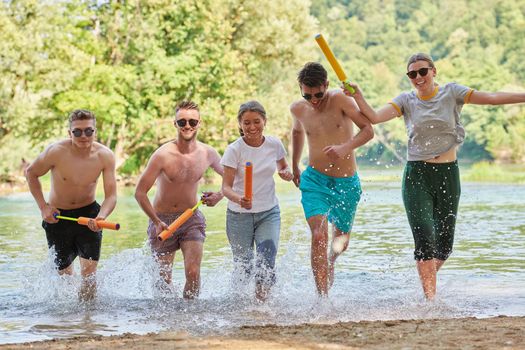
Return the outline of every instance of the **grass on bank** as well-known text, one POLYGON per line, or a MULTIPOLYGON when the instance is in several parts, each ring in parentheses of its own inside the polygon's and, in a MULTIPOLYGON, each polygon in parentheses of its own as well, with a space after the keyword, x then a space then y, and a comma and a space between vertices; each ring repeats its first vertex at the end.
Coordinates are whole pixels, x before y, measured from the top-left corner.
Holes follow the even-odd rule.
POLYGON ((475 182, 485 182, 508 183, 525 184, 525 164, 502 165, 484 161, 473 164, 473 165, 468 168, 463 170, 462 177, 462 181, 475 182))
MULTIPOLYGON (((462 182, 487 182, 502 183, 525 184, 525 164, 498 164, 486 161, 471 164, 467 164, 460 162, 460 174, 462 182)), ((370 182, 393 182, 402 180, 403 172, 403 166, 388 167, 360 167, 359 173, 361 178, 370 182)))

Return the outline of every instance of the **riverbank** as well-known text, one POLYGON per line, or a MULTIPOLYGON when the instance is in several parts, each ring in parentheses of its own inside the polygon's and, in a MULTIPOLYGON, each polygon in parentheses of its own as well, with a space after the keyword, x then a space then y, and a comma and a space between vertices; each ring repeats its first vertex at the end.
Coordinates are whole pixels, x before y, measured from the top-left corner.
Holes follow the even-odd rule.
MULTIPOLYGON (((461 182, 489 182, 498 183, 525 184, 525 167, 520 164, 495 164, 484 161, 477 163, 462 166, 461 177, 461 182)), ((375 167, 365 166, 359 167, 359 174, 363 182, 400 182, 403 172, 403 165, 397 165, 395 166, 375 167)), ((4 196, 19 192, 29 191, 24 177, 20 175, 10 175, 0 179, 0 196, 4 196)), ((117 183, 120 188, 134 188, 140 175, 117 175, 117 183)), ((207 185, 216 186, 220 184, 220 178, 213 173, 213 177, 205 181, 207 185)), ((41 179, 45 190, 47 191, 49 187, 49 174, 41 179)), ((278 182, 277 185, 283 185, 278 182)))
POLYGON ((1 345, 0 349, 77 349, 89 350, 94 349, 231 349, 393 349, 525 349, 525 317, 500 317, 482 319, 472 318, 421 320, 404 320, 364 322, 348 322, 332 324, 306 324, 290 326, 277 326, 273 325, 252 327, 242 327, 228 334, 204 337, 195 337, 183 332, 164 332, 157 334, 137 335, 129 334, 107 337, 95 336, 18 344, 1 345))

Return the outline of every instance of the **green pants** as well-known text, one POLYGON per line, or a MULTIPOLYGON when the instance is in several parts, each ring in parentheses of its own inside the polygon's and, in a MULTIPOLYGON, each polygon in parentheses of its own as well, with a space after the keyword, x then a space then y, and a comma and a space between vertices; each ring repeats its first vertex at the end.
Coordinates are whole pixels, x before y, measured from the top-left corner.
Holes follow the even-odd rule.
POLYGON ((442 260, 446 260, 451 254, 453 245, 455 226, 461 189, 460 184, 459 169, 457 161, 446 163, 429 163, 422 161, 410 161, 406 163, 402 188, 403 200, 415 243, 414 256, 416 260, 429 260, 434 258, 442 260))

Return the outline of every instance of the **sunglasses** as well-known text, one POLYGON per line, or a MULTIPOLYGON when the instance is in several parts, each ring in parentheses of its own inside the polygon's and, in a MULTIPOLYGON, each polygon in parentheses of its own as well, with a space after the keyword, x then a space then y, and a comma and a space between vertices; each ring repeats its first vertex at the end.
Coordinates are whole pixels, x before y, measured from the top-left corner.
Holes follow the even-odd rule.
POLYGON ((86 137, 90 137, 94 134, 95 130, 96 129, 91 128, 81 129, 76 128, 70 131, 76 137, 81 137, 83 133, 84 133, 86 137))
POLYGON ((420 68, 419 70, 415 70, 407 72, 406 75, 411 79, 416 79, 418 72, 421 77, 422 77, 426 76, 430 69, 431 71, 432 67, 426 67, 424 68, 420 68))
POLYGON ((195 127, 198 125, 199 121, 200 120, 194 119, 188 119, 190 120, 184 119, 180 119, 176 121, 176 122, 179 127, 185 127, 188 122, 190 126, 191 127, 195 127))
POLYGON ((325 92, 319 92, 312 95, 313 94, 307 94, 309 93, 302 94, 302 96, 304 99, 309 101, 310 100, 314 97, 318 99, 321 99, 324 95, 325 92))

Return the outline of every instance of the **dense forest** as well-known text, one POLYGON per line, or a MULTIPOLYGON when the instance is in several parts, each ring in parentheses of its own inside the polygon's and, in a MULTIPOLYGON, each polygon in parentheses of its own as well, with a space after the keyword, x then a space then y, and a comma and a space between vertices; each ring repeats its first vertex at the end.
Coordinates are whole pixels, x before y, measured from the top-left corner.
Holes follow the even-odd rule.
MULTIPOLYGON (((411 86, 405 75, 407 58, 414 52, 430 52, 436 63, 439 83, 454 81, 482 91, 525 91, 525 0, 371 0, 261 1, 251 0, 142 0, 100 1, 2 0, 0 6, 0 173, 16 172, 23 160, 31 161, 48 143, 66 136, 67 116, 72 109, 83 108, 93 110, 97 117, 98 140, 115 151, 119 174, 136 174, 159 145, 177 136, 173 126, 174 106, 182 99, 192 99, 200 105, 204 122, 198 138, 222 151, 226 145, 237 137, 236 112, 240 104, 248 99, 257 99, 266 107, 269 117, 267 131, 289 143, 291 120, 288 105, 300 96, 296 78, 297 72, 306 61, 320 61, 328 70, 332 88, 340 84, 313 40, 318 31, 324 34, 350 79, 358 83, 373 106, 380 107, 411 86)), ((467 138, 460 155, 472 161, 485 159, 503 162, 523 162, 525 158, 525 106, 465 106, 462 119, 467 131, 467 138)), ((362 162, 401 162, 405 155, 405 131, 402 119, 375 127, 376 138, 358 152, 362 162)))

